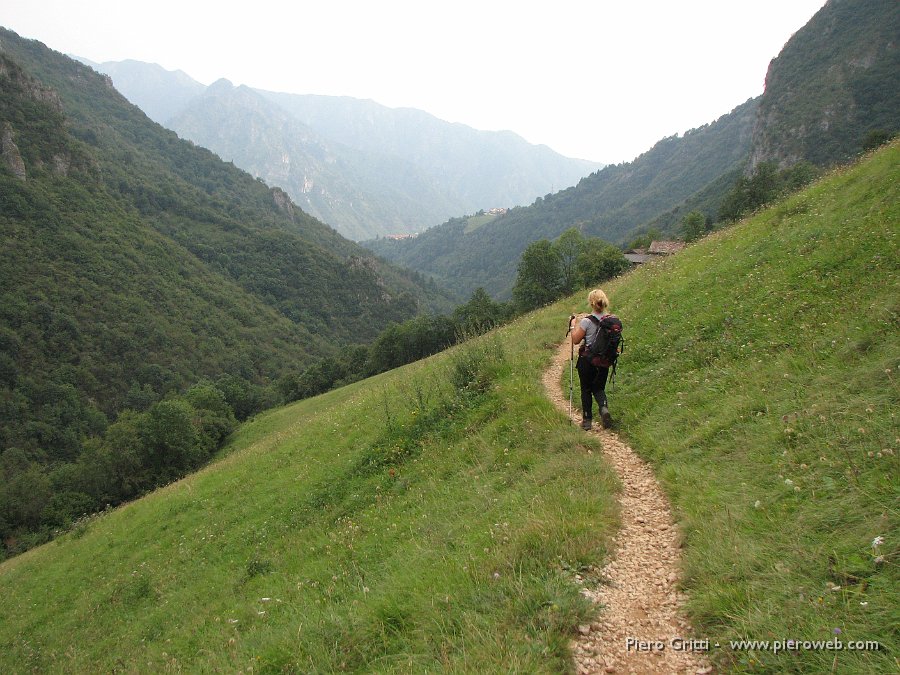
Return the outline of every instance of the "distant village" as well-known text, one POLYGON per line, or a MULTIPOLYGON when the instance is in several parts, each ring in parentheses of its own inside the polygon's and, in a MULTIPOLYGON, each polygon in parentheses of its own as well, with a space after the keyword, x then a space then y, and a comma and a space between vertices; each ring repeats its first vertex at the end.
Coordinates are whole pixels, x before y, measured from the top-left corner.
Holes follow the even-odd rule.
MULTIPOLYGON (((383 238, 396 241, 399 240, 411 239, 417 237, 419 233, 394 234, 386 234, 383 238)), ((484 215, 499 216, 504 215, 508 212, 507 208, 494 207, 488 210, 479 212, 479 214, 484 215)))

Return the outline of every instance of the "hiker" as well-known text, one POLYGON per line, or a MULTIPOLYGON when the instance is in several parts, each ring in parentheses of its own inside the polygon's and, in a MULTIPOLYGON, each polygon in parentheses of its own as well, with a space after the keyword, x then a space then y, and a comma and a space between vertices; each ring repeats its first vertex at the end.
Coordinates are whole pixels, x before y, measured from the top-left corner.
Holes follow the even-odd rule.
POLYGON ((579 346, 579 354, 576 365, 580 383, 582 411, 582 428, 590 431, 592 427, 592 397, 596 398, 603 428, 610 428, 611 418, 607 403, 605 388, 610 370, 608 366, 596 366, 591 363, 589 349, 600 333, 600 322, 608 315, 609 301, 605 293, 598 288, 589 292, 588 301, 593 313, 584 318, 572 329, 571 338, 573 346, 585 342, 579 346))

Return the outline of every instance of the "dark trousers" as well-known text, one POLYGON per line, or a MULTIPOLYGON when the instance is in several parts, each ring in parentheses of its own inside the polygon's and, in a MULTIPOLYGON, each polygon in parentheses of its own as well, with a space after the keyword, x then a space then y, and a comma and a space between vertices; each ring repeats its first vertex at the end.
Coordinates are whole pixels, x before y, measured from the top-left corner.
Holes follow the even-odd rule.
POLYGON ((576 368, 579 376, 583 419, 592 419, 592 397, 597 400, 598 407, 602 407, 606 402, 605 386, 608 378, 609 368, 605 367, 594 367, 587 357, 579 356, 576 363, 576 368))

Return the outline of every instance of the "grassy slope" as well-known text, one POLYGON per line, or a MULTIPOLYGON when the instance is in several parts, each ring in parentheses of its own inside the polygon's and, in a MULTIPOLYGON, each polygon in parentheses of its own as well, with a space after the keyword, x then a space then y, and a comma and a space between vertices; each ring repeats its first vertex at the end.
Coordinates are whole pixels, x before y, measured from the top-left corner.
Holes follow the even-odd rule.
POLYGON ((481 668, 560 671, 566 663, 569 629, 586 617, 587 605, 570 581, 572 570, 602 561, 607 534, 615 527, 614 484, 591 442, 566 423, 544 396, 539 377, 551 353, 545 346, 562 338, 559 317, 548 315, 506 327, 501 344, 490 340, 270 413, 243 427, 233 440, 231 454, 204 471, 90 523, 56 542, 4 563, 0 572, 0 671, 36 670, 94 672, 117 669, 159 672, 167 667, 229 672, 252 665, 257 671, 357 669, 365 664, 380 672, 446 668, 476 671, 481 668), (485 393, 454 394, 450 380, 471 369, 488 385, 485 393))
MULTIPOLYGON (((838 672, 893 672, 900 647, 900 575, 898 571, 898 495, 900 491, 900 432, 896 418, 900 360, 897 238, 900 233, 900 145, 895 144, 863 164, 842 171, 740 225, 701 242, 665 264, 640 271, 613 287, 614 308, 625 320, 629 344, 612 401, 626 436, 656 467, 685 528, 687 585, 692 593, 691 608, 699 635, 761 639, 830 639, 838 628, 844 640, 879 640, 888 651, 837 654, 838 672), (887 540, 875 553, 870 545, 877 535, 887 540), (884 554, 886 562, 876 567, 874 553, 884 554)), ((737 669, 783 672, 830 672, 835 652, 802 652, 792 655, 722 651, 715 652, 721 663, 737 669)))
MULTIPOLYGON (((565 667, 567 634, 588 612, 570 579, 572 569, 600 563, 615 523, 614 482, 586 436, 565 422, 544 397, 538 380, 569 310, 582 302, 569 299, 503 328, 498 336, 263 416, 241 428, 224 460, 197 474, 0 566, 0 668, 5 672, 32 670, 232 670, 253 665, 256 671, 361 669, 377 670, 560 671, 565 667), (468 371, 485 392, 456 395, 452 383, 468 371)), ((629 343, 612 401, 624 435, 656 465, 684 528, 686 580, 699 636, 725 641, 728 637, 827 639, 840 627, 842 639, 879 640, 890 652, 838 653, 838 672, 889 672, 896 665, 898 434, 892 413, 897 403, 897 249, 899 144, 660 265, 640 269, 610 286, 616 310, 626 322, 629 343), (876 566, 870 541, 881 534, 884 563, 876 566)), ((713 655, 728 671, 830 672, 835 652, 751 653, 721 648, 713 655)))

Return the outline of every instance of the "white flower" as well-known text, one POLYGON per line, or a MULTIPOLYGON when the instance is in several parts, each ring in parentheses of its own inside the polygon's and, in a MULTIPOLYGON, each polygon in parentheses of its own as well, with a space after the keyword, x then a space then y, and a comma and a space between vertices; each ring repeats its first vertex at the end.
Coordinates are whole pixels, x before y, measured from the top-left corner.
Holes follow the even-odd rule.
POLYGON ((761 508, 761 502, 760 500, 756 500, 754 504, 754 508, 758 509, 761 508))
POLYGON ((883 536, 879 535, 874 538, 871 544, 873 548, 877 548, 884 543, 884 539, 883 536))

